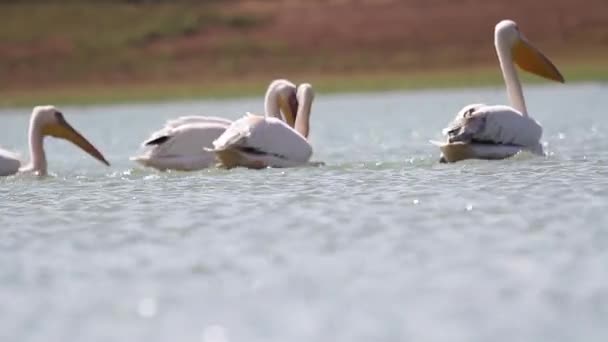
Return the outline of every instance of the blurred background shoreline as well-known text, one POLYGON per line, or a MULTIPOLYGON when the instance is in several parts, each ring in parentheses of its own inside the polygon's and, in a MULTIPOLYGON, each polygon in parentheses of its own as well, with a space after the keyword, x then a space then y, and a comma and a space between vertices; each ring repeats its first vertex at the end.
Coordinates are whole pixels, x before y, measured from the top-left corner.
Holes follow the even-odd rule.
POLYGON ((262 94, 267 83, 273 78, 288 77, 297 82, 312 82, 320 91, 333 92, 492 85, 502 83, 493 46, 493 26, 502 18, 514 18, 533 42, 555 62, 569 81, 608 81, 608 2, 604 0, 503 1, 465 0, 351 0, 181 1, 74 1, 38 2, 29 1, 0 1, 0 106, 27 106, 38 103, 74 104, 164 100, 186 98, 248 96, 262 94))

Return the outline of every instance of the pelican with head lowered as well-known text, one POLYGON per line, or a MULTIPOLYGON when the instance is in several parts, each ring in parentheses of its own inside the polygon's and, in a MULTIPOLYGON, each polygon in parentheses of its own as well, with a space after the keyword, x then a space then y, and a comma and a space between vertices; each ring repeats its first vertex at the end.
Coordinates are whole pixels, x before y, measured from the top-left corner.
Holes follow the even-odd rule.
POLYGON ((495 46, 511 106, 476 104, 465 106, 448 127, 443 130, 443 134, 447 137, 447 142, 431 142, 439 147, 442 153, 441 162, 454 162, 466 159, 502 159, 510 157, 524 150, 537 154, 543 155, 543 149, 540 141, 542 134, 542 127, 538 122, 529 116, 526 106, 520 81, 515 67, 515 63, 524 70, 554 81, 564 83, 564 78, 550 60, 527 40, 514 21, 504 19, 495 26, 495 46))
POLYGON ((293 167, 307 164, 312 154, 312 147, 308 141, 311 108, 314 97, 314 92, 310 84, 305 83, 298 86, 295 97, 278 103, 285 114, 285 122, 274 117, 254 115, 249 113, 244 117, 236 121, 218 138, 213 143, 214 148, 209 150, 215 152, 220 163, 223 167, 230 168, 241 166, 250 168, 281 167, 293 167))
MULTIPOLYGON (((173 170, 190 171, 204 169, 215 165, 216 157, 214 153, 204 149, 213 147, 213 141, 223 134, 228 127, 232 124, 231 120, 216 117, 204 116, 186 116, 168 121, 162 129, 152 134, 150 138, 144 141, 143 146, 150 148, 142 154, 131 159, 142 165, 162 170, 173 170)), ((279 79, 271 82, 267 90, 264 104, 267 115, 285 121, 289 126, 294 126, 295 118, 292 114, 296 105, 295 94, 296 86, 288 80, 279 79)))
POLYGON ((62 113, 53 106, 38 106, 33 109, 30 120, 29 129, 29 140, 30 162, 23 166, 16 154, 0 149, 0 176, 6 176, 22 172, 32 172, 38 175, 47 175, 47 162, 43 144, 44 138, 49 136, 66 140, 74 144, 93 157, 106 165, 110 165, 103 155, 85 138, 67 122, 62 113))

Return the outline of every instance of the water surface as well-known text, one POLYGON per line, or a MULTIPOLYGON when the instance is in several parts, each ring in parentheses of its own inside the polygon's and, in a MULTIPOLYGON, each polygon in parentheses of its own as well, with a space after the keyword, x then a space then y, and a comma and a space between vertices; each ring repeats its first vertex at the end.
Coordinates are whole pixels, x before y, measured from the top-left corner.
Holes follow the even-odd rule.
MULTIPOLYGON (((349 341, 605 341, 608 337, 608 133, 608 86, 596 84, 526 87, 529 112, 543 124, 547 158, 521 155, 506 161, 468 161, 450 165, 437 164, 438 150, 428 143, 463 105, 474 102, 505 103, 502 88, 334 95, 318 94, 313 109, 311 138, 317 159, 327 164, 317 168, 183 172, 163 173, 137 167, 128 160, 148 134, 178 115, 205 114, 236 118, 246 111, 261 111, 261 98, 234 100, 61 108, 67 119, 101 149, 113 165, 108 169, 65 142, 47 139, 50 176, 42 179, 26 175, 0 179, 0 333, 1 341, 349 341)), ((8 109, 0 111, 3 147, 26 153, 28 110, 8 109)))

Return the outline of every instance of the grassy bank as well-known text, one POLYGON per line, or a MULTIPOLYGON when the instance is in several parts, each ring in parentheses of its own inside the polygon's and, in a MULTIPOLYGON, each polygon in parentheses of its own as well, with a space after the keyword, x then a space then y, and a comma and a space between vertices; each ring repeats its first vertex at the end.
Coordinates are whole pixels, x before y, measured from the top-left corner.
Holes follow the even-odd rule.
MULTIPOLYGON (((228 80, 213 82, 176 81, 172 82, 163 81, 121 84, 93 85, 60 85, 52 88, 8 90, 0 92, 0 107, 25 107, 50 103, 58 105, 79 104, 106 104, 136 102, 153 102, 182 99, 221 98, 231 98, 249 96, 262 96, 271 78, 253 77, 239 80, 228 80)), ((424 72, 359 73, 346 75, 294 75, 291 79, 295 82, 311 82, 319 94, 353 92, 396 90, 410 90, 434 88, 453 88, 503 85, 498 67, 485 67, 472 70, 432 70, 424 72)), ((575 65, 567 65, 561 68, 568 83, 587 81, 608 82, 608 70, 602 64, 580 63, 575 65)), ((536 76, 522 75, 525 83, 545 82, 536 76)))
MULTIPOLYGON (((112 2, 76 1, 65 3, 21 3, 0 5, 0 75, 10 78, 19 83, 37 83, 48 84, 55 80, 66 81, 81 81, 85 79, 106 80, 127 80, 153 74, 176 74, 186 58, 188 65, 197 54, 203 55, 202 51, 182 51, 173 47, 177 40, 186 40, 194 36, 216 30, 240 32, 262 24, 265 18, 253 15, 221 11, 213 2, 191 3, 133 5, 126 3, 112 2)), ((216 52, 229 61, 236 58, 229 48, 223 46, 216 52)))
MULTIPOLYGON (((261 95, 271 79, 281 77, 313 83, 319 93, 345 92, 497 85, 502 83, 491 42, 494 24, 506 14, 520 22, 528 36, 555 61, 568 81, 608 81, 608 50, 605 43, 608 36, 608 22, 603 14, 608 10, 606 0, 588 0, 585 7, 569 0, 513 0, 501 3, 482 0, 468 0, 466 6, 447 0, 428 2, 411 0, 377 2, 348 0, 333 2, 314 0, 298 2, 289 0, 176 1, 140 0, 103 2, 91 0, 80 0, 36 2, 21 0, 0 3, 0 106, 29 106, 42 103, 67 104, 111 103, 199 98, 218 98, 261 95), (541 1, 550 4, 542 16, 533 15, 541 1)), ((526 77, 527 81, 539 82, 537 78, 526 77)))

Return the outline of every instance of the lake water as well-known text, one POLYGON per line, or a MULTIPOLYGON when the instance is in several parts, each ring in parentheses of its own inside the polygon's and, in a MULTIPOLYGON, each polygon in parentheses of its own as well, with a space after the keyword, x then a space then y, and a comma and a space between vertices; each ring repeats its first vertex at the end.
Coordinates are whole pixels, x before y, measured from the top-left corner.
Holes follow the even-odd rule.
MULTIPOLYGON (((0 179, 0 341, 198 341, 202 342, 313 341, 607 341, 608 331, 608 85, 580 84, 564 86, 526 86, 529 112, 544 125, 547 158, 522 155, 503 161, 469 161, 448 165, 438 163, 438 150, 426 141, 440 138, 440 131, 463 105, 474 102, 505 103, 503 88, 340 95, 317 94, 312 116, 312 141, 315 151, 314 160, 326 162, 326 167, 255 170, 244 169, 162 173, 136 166, 127 159, 138 151, 140 142, 169 118, 190 114, 208 114, 236 118, 245 111, 261 111, 262 97, 252 99, 85 107, 60 107, 68 120, 102 150, 113 165, 108 169, 65 142, 47 139, 50 176, 43 179, 25 175, 0 179)), ((26 153, 28 110, 0 110, 1 145, 26 153)))

